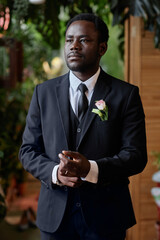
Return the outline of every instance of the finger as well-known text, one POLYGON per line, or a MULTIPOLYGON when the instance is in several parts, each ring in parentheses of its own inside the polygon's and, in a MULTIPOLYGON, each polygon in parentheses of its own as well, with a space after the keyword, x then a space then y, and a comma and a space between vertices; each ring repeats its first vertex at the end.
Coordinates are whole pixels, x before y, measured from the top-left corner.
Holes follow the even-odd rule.
POLYGON ((76 178, 78 177, 73 178, 72 177, 68 179, 71 180, 69 182, 70 186, 74 188, 75 187, 79 187, 82 183, 83 182, 80 178, 76 178))
POLYGON ((62 176, 63 180, 63 182, 70 182, 75 183, 79 183, 83 180, 79 179, 81 178, 75 177, 62 176))
POLYGON ((73 182, 67 182, 65 185, 69 187, 76 188, 82 185, 82 182, 75 183, 73 182))
POLYGON ((83 182, 80 178, 74 177, 70 177, 60 176, 60 179, 59 179, 63 185, 65 185, 71 187, 76 187, 80 186, 83 182))
POLYGON ((80 181, 80 178, 76 177, 66 177, 66 178, 68 181, 76 183, 80 181))
POLYGON ((73 177, 79 177, 79 169, 78 171, 77 167, 73 167, 69 166, 71 167, 65 167, 60 169, 60 173, 62 176, 73 177))
POLYGON ((61 153, 59 154, 58 155, 61 161, 64 161, 62 162, 66 164, 71 160, 67 158, 64 154, 61 153))
POLYGON ((72 158, 79 159, 80 158, 80 154, 78 152, 68 151, 64 151, 66 150, 62 151, 63 154, 68 156, 72 158))
POLYGON ((60 162, 59 167, 61 170, 65 165, 65 164, 60 158, 60 162))
POLYGON ((61 172, 63 172, 67 170, 66 168, 65 170, 65 163, 61 160, 60 159, 59 170, 61 172))
POLYGON ((61 168, 62 170, 63 168, 63 172, 67 170, 72 172, 77 171, 77 167, 78 167, 77 165, 78 161, 74 161, 69 159, 68 157, 64 156, 65 155, 60 153, 59 155, 61 168))

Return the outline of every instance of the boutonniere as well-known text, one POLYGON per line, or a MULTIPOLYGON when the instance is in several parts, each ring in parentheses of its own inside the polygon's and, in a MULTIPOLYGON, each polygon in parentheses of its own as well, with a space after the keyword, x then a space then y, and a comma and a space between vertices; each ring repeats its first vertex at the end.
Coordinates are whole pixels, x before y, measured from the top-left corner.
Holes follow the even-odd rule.
POLYGON ((97 100, 95 104, 97 108, 98 109, 94 108, 93 108, 92 112, 96 114, 98 114, 102 121, 108 120, 108 107, 104 101, 103 100, 99 100, 98 102, 97 100))

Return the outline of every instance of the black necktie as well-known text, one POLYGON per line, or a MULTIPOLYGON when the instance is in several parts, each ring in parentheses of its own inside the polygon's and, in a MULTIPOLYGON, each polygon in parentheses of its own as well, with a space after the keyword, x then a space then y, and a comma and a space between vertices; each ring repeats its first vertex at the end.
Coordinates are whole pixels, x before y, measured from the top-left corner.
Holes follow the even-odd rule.
POLYGON ((78 87, 78 91, 79 89, 81 93, 80 99, 79 97, 78 108, 78 117, 79 121, 81 121, 88 107, 88 100, 85 93, 88 89, 87 89, 86 85, 81 83, 78 87))

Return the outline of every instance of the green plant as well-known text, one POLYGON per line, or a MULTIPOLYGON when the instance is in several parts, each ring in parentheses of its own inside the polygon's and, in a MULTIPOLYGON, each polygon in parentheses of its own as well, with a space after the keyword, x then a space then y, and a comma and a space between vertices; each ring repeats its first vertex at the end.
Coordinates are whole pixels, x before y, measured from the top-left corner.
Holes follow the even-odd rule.
POLYGON ((114 15, 113 20, 113 25, 120 24, 124 24, 124 22, 130 15, 135 16, 142 17, 144 20, 145 24, 145 28, 151 31, 155 31, 155 39, 154 37, 155 42, 155 46, 156 48, 160 47, 160 1, 158 0, 134 0, 136 1, 130 0, 109 0, 110 4, 111 11, 114 15))
MULTIPOLYGON (((18 160, 18 147, 20 143, 20 137, 23 127, 23 116, 22 110, 19 114, 19 109, 22 104, 16 95, 12 91, 8 91, 4 89, 0 89, 0 114, 1 118, 0 131, 0 186, 3 190, 5 195, 6 195, 7 189, 9 186, 12 176, 18 176, 17 171, 21 169, 21 173, 23 170, 18 160)), ((4 218, 6 211, 4 196, 0 194, 0 220, 4 218)))
POLYGON ((9 185, 10 179, 14 174, 16 176, 17 169, 21 168, 20 164, 18 160, 18 150, 20 145, 22 133, 24 128, 25 117, 26 113, 23 104, 24 104, 24 100, 19 93, 19 91, 11 90, 0 89, 0 113, 1 117, 0 132, 0 148, 1 154, 0 158, 1 162, 1 170, 0 168, 1 182, 2 186, 5 193, 9 185))
POLYGON ((124 28, 116 25, 114 26, 112 26, 112 22, 113 16, 111 13, 108 13, 108 18, 107 23, 109 30, 109 35, 108 48, 106 54, 102 57, 101 61, 101 65, 104 70, 109 74, 117 78, 124 79, 124 60, 123 55, 124 37, 122 37, 124 32, 124 28), (121 51, 120 49, 121 47, 121 51))
POLYGON ((5 194, 10 183, 10 179, 14 176, 22 183, 25 179, 25 172, 18 158, 19 147, 20 147, 22 140, 22 135, 24 130, 26 117, 33 90, 35 86, 34 82, 30 78, 21 84, 18 84, 16 88, 12 89, 8 89, 0 88, 0 114, 1 118, 0 131, 0 174, 1 178, 0 179, 0 183, 2 186, 5 194))

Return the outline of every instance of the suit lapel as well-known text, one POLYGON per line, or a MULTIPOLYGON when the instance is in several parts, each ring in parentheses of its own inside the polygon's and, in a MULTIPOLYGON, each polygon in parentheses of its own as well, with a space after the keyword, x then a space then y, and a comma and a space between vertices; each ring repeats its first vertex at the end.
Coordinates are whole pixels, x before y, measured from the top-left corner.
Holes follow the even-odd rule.
POLYGON ((69 74, 66 74, 63 78, 61 82, 58 84, 56 89, 57 89, 56 93, 57 97, 58 107, 62 124, 64 131, 66 139, 67 146, 68 146, 69 134, 69 101, 69 74))
POLYGON ((107 100, 108 94, 110 90, 109 79, 109 77, 102 69, 99 77, 95 86, 95 89, 89 106, 88 110, 84 119, 80 124, 81 130, 82 128, 81 135, 78 146, 78 148, 80 144, 89 127, 94 119, 97 115, 93 113, 92 114, 92 109, 97 107, 95 105, 95 101, 97 101, 103 99, 106 103, 107 105, 107 100))

